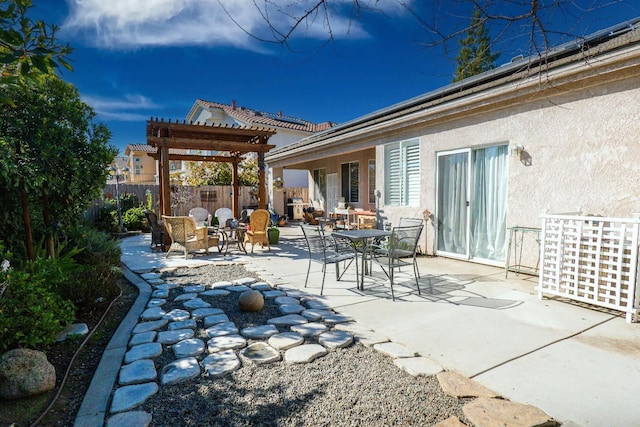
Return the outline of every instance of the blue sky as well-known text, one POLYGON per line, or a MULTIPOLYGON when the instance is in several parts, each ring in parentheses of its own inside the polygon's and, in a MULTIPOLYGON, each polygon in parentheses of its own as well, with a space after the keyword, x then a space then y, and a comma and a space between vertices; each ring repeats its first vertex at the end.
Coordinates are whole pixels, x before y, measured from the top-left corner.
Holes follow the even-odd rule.
MULTIPOLYGON (((272 37, 259 12, 268 13, 272 22, 281 30, 289 29, 290 22, 277 8, 282 5, 287 13, 296 14, 316 0, 139 0, 34 0, 33 16, 61 27, 58 38, 75 48, 71 58, 74 72, 64 71, 61 77, 77 86, 82 98, 98 112, 97 120, 107 124, 113 134, 111 143, 123 152, 128 143, 145 143, 145 123, 151 117, 183 120, 197 98, 229 104, 234 100, 241 106, 298 117, 315 122, 332 121, 340 123, 449 84, 456 67, 457 37, 444 44, 428 45, 438 37, 425 26, 450 34, 468 23, 472 7, 468 0, 359 0, 364 7, 356 17, 352 0, 330 0, 329 27, 322 14, 295 30, 289 47, 258 40, 246 32, 265 40, 272 37), (328 40, 329 28, 334 38, 328 40)), ((566 7, 545 9, 545 20, 555 44, 576 36, 585 35, 640 15, 640 3, 636 0, 566 0, 566 7)), ((525 22, 518 22, 505 29, 501 22, 490 23, 491 34, 499 39, 493 49, 501 52, 500 64, 519 54, 530 54, 529 29, 525 22)), ((503 14, 519 12, 513 1, 493 1, 492 11, 503 14)), ((553 2, 540 0, 541 5, 553 2)))

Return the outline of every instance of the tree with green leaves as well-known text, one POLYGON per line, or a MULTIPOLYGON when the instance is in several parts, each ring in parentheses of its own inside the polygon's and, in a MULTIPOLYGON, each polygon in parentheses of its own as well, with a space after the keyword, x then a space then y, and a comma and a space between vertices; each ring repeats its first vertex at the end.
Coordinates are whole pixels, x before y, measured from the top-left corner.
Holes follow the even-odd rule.
POLYGON ((453 83, 489 70, 495 68, 495 63, 501 53, 492 53, 490 48, 491 44, 491 39, 489 35, 489 28, 485 25, 486 19, 482 17, 481 9, 475 8, 472 15, 471 22, 466 31, 466 35, 463 39, 459 41, 460 49, 456 59, 457 63, 457 67, 453 79, 453 83))
POLYGON ((109 165, 117 153, 117 149, 109 144, 110 132, 104 124, 93 123, 95 115, 93 109, 82 101, 76 88, 53 75, 40 74, 32 77, 32 86, 19 85, 8 87, 7 93, 13 100, 12 104, 0 105, 0 186, 6 190, 0 194, 0 234, 6 239, 7 246, 15 252, 19 252, 20 241, 24 238, 28 258, 34 259, 32 237, 46 240, 48 255, 53 256, 53 237, 60 226, 75 225, 82 217, 83 212, 93 199, 100 195, 107 178, 109 165))
MULTIPOLYGON (((213 162, 188 162, 189 176, 186 177, 186 183, 193 186, 210 185, 231 185, 233 172, 231 163, 213 162)), ((243 186, 257 186, 259 182, 257 161, 254 156, 247 156, 239 163, 238 172, 238 176, 239 184, 243 186)))
POLYGON ((69 45, 58 43, 54 35, 58 30, 57 26, 47 24, 40 20, 34 21, 26 16, 32 5, 32 0, 1 0, 0 5, 0 104, 12 103, 12 99, 7 92, 8 87, 19 85, 31 85, 33 77, 43 73, 51 73, 60 66, 70 70, 73 69, 66 59, 72 50, 69 45))

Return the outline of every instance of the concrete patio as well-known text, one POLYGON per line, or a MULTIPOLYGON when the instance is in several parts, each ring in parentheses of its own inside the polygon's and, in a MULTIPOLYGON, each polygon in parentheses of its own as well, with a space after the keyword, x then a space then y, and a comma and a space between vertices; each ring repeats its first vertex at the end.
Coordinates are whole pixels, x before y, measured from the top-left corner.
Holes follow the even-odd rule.
MULTIPOLYGON (((442 258, 421 257, 419 261, 422 295, 418 295, 409 275, 400 275, 400 280, 408 280, 409 287, 396 286, 396 302, 392 301, 388 284, 379 268, 374 268, 374 276, 365 278, 365 290, 360 292, 356 286, 355 268, 351 268, 338 283, 331 266, 327 273, 323 298, 335 310, 436 362, 446 370, 456 371, 477 381, 511 400, 536 406, 566 425, 595 426, 627 426, 640 424, 640 414, 634 397, 640 394, 640 325, 626 323, 623 314, 554 299, 538 300, 536 292, 537 277, 510 274, 507 280, 503 269, 442 258)), ((304 243, 298 226, 281 227, 280 243, 269 252, 258 247, 252 256, 233 250, 227 258, 215 251, 209 255, 195 255, 186 260, 176 253, 165 259, 163 252, 151 252, 149 234, 122 240, 123 262, 133 271, 225 261, 245 262, 271 283, 303 288, 308 264, 304 243)), ((320 264, 312 263, 307 293, 319 294, 322 271, 320 264)))

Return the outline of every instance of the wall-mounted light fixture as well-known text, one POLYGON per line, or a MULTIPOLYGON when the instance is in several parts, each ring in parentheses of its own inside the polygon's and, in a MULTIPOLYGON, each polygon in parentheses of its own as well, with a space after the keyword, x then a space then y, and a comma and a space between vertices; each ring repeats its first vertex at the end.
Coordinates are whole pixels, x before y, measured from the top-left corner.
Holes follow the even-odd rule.
POLYGON ((511 147, 511 157, 518 158, 520 158, 522 153, 525 151, 525 147, 521 144, 517 144, 512 146, 511 147))

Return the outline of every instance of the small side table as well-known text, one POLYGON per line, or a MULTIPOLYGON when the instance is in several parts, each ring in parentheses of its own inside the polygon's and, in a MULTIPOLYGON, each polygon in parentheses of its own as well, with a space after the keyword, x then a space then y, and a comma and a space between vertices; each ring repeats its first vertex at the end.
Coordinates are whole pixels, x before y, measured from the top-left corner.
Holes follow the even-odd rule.
POLYGON ((539 228, 515 226, 516 227, 509 227, 509 239, 505 265, 505 278, 507 278, 509 271, 513 271, 517 275, 521 273, 536 275, 538 274, 538 269, 540 249, 540 237, 541 229, 539 228), (538 247, 537 253, 538 255, 537 261, 535 266, 526 266, 522 265, 522 254, 526 235, 533 235, 537 243, 538 247), (511 261, 512 249, 513 251, 513 264, 511 261))

